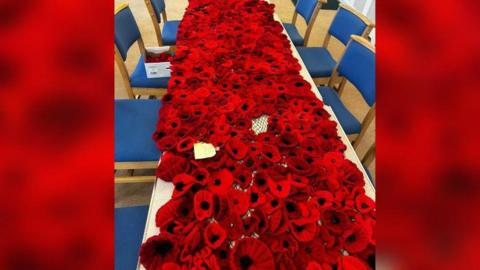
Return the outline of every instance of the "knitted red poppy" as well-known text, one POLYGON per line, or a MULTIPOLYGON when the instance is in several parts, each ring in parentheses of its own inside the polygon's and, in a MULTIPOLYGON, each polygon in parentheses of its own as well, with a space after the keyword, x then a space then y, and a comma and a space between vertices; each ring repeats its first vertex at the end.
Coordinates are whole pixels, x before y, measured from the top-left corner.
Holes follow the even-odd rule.
POLYGON ((275 269, 273 257, 268 247, 262 242, 253 238, 244 238, 237 242, 231 253, 230 258, 230 265, 231 269, 243 270, 248 269, 261 269, 265 270, 270 269, 275 269))

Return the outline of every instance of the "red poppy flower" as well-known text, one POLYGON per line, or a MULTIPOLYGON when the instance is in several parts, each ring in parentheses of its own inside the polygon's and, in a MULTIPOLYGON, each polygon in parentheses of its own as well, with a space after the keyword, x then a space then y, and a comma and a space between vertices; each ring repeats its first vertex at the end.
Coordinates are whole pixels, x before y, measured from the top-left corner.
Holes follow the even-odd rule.
POLYGON ((375 202, 369 197, 364 194, 361 194, 357 196, 355 200, 356 207, 358 211, 364 214, 368 213, 373 209, 375 208, 375 202))
POLYGON ((176 262, 177 258, 179 254, 179 250, 177 244, 173 241, 168 239, 161 235, 150 237, 142 246, 140 252, 140 263, 147 269, 161 269, 164 264, 171 262, 176 262))
POLYGON ((280 181, 274 181, 270 179, 268 182, 269 189, 271 193, 275 196, 279 198, 285 198, 289 195, 290 189, 290 181, 286 180, 280 181))
POLYGON ((156 225, 157 227, 161 227, 163 226, 176 216, 178 209, 182 203, 183 199, 178 199, 174 200, 170 200, 159 208, 157 211, 155 221, 156 221, 156 225))
POLYGON ((298 241, 302 242, 306 242, 310 241, 314 239, 317 231, 317 226, 316 222, 311 220, 312 219, 295 219, 297 220, 292 220, 290 223, 291 229, 294 236, 298 241))
POLYGON ((220 195, 223 195, 227 193, 231 187, 233 182, 233 177, 229 170, 225 169, 222 170, 217 172, 212 173, 210 177, 210 180, 208 184, 208 188, 213 192, 220 195))
POLYGON ((277 210, 281 208, 283 204, 283 200, 280 199, 269 194, 267 196, 267 200, 264 206, 265 213, 270 214, 277 210))
POLYGON ((261 192, 257 186, 253 186, 248 189, 248 195, 249 199, 250 207, 254 208, 263 204, 266 202, 266 198, 262 191, 261 192))
POLYGON ((229 200, 228 200, 230 207, 233 211, 235 211, 241 215, 244 215, 247 211, 249 207, 249 199, 247 193, 244 192, 239 190, 230 189, 227 194, 229 200))
POLYGON ((168 136, 168 135, 156 141, 156 144, 159 149, 163 152, 166 152, 176 147, 177 141, 174 136, 168 136))
POLYGON ((240 187, 244 189, 250 186, 252 179, 252 173, 250 170, 242 168, 241 170, 234 174, 235 180, 235 181, 240 187))
POLYGON ((183 172, 189 172, 190 164, 188 160, 180 156, 174 154, 170 152, 166 152, 161 156, 161 160, 159 165, 156 171, 156 175, 162 180, 167 182, 171 182, 175 176, 183 172))
POLYGON ((232 269, 237 270, 251 270, 255 269, 262 270, 275 269, 275 265, 273 257, 270 250, 264 243, 259 240, 252 238, 245 238, 238 241, 232 251, 230 257, 230 265, 232 269))
POLYGON ((287 159, 287 164, 289 169, 292 170, 293 173, 304 176, 308 176, 311 172, 311 167, 304 159, 294 157, 292 158, 287 159))
POLYGON ((320 209, 326 209, 331 207, 334 199, 332 194, 328 191, 319 191, 315 192, 313 199, 316 203, 320 209))
POLYGON ((202 191, 197 192, 194 197, 194 211, 195 215, 198 220, 203 220, 212 216, 213 212, 213 208, 214 198, 213 194, 211 192, 204 190, 200 190, 202 191))
POLYGON ((227 236, 226 231, 217 222, 213 222, 209 224, 208 224, 204 232, 204 240, 207 245, 213 249, 220 247, 225 240, 227 236))
POLYGON ((192 171, 192 176, 195 180, 196 183, 203 185, 209 182, 209 173, 207 169, 203 168, 197 168, 192 171))
POLYGON ((336 233, 340 233, 347 229, 351 226, 351 222, 348 218, 348 217, 345 213, 334 210, 325 210, 322 214, 321 219, 323 227, 324 226, 331 230, 331 231, 336 233))
POLYGON ((269 177, 266 171, 257 171, 254 176, 254 184, 258 189, 262 191, 266 191, 268 189, 268 185, 269 177))
POLYGON ((186 137, 179 141, 176 146, 176 150, 179 152, 184 152, 192 150, 193 146, 193 145, 195 141, 194 139, 190 137, 186 137))
POLYGON ((273 163, 280 161, 281 157, 281 155, 279 151, 276 147, 272 145, 264 144, 262 148, 262 156, 271 162, 275 162, 273 163))
POLYGON ((181 196, 188 192, 196 180, 191 176, 187 174, 183 173, 178 175, 173 178, 174 189, 173 193, 172 198, 176 198, 181 196))
POLYGON ((344 248, 351 254, 360 252, 366 248, 370 241, 371 236, 371 232, 369 227, 364 224, 358 224, 351 229, 344 232, 343 236, 344 248))
POLYGON ((284 133, 279 137, 278 144, 281 148, 291 148, 297 146, 299 142, 298 141, 298 136, 293 133, 284 133))

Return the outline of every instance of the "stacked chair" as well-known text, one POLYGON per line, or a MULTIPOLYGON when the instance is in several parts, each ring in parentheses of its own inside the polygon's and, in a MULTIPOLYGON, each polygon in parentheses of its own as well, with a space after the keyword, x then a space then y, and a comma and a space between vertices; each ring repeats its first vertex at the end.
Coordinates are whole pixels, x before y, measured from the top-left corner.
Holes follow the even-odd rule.
POLYGON ((159 46, 164 46, 168 45, 171 46, 175 45, 176 41, 176 37, 180 20, 167 20, 166 6, 165 5, 164 0, 145 0, 146 5, 153 23, 159 46), (163 26, 161 30, 160 27, 161 23, 163 18, 163 26))
POLYGON ((162 78, 147 78, 144 64, 146 51, 144 43, 137 25, 132 13, 127 4, 122 4, 116 9, 114 18, 115 26, 114 36, 115 40, 115 59, 123 78, 129 99, 138 98, 142 96, 156 96, 160 97, 166 92, 166 88, 170 77, 162 78), (132 74, 129 74, 124 61, 126 60, 128 51, 135 42, 137 42, 141 53, 136 66, 132 74))
POLYGON ((297 50, 311 76, 317 84, 325 84, 329 79, 336 64, 336 62, 327 47, 332 36, 345 45, 348 43, 351 35, 357 35, 365 37, 369 35, 374 26, 374 24, 365 16, 351 7, 341 3, 325 37, 324 42, 322 47, 297 47, 297 50))
POLYGON ((319 11, 323 3, 326 3, 326 0, 299 0, 296 4, 295 9, 292 20, 292 23, 283 23, 284 28, 295 46, 306 46, 308 42, 313 26, 319 11), (307 27, 304 37, 299 33, 295 25, 297 20, 298 14, 306 21, 307 27))
POLYGON ((346 134, 358 134, 353 143, 353 147, 356 149, 373 119, 375 114, 375 50, 368 40, 362 37, 356 35, 352 35, 344 53, 339 62, 333 69, 331 77, 327 86, 320 86, 318 89, 322 97, 325 104, 331 106, 335 114, 346 134), (345 85, 347 81, 351 82, 360 93, 363 99, 370 108, 367 114, 361 123, 346 107, 340 99, 345 85), (340 85, 337 91, 334 86, 335 82, 340 79, 340 85))

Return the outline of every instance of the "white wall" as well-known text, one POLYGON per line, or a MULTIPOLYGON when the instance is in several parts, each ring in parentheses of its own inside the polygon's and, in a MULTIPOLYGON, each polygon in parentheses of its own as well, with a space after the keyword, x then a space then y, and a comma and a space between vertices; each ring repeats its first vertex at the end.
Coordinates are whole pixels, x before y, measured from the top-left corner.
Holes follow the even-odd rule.
MULTIPOLYGON (((377 0, 341 0, 339 1, 347 4, 353 7, 365 15, 371 20, 375 23, 375 1, 377 0)), ((372 44, 375 44, 375 28, 374 28, 371 33, 370 35, 372 44)))

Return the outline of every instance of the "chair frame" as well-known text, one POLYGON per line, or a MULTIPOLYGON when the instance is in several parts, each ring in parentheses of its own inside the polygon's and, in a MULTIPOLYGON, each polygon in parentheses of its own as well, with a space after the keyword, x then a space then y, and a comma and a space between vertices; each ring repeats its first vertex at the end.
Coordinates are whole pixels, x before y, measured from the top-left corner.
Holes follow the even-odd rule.
MULTIPOLYGON (((340 59, 332 72, 332 76, 329 79, 328 83, 328 87, 329 87, 337 91, 340 98, 343 93, 347 81, 347 78, 340 76, 338 72, 338 67, 340 62, 344 55, 346 50, 344 50, 340 59), (338 88, 334 86, 339 82, 338 88)), ((363 120, 362 120, 360 133, 358 135, 353 141, 353 146, 355 150, 359 147, 358 146, 365 135, 368 128, 375 117, 375 111, 376 103, 373 103, 363 120)), ((350 40, 347 44, 346 47, 354 40, 368 49, 375 53, 375 49, 372 44, 367 41, 364 36, 352 35, 350 40)))
POLYGON ((363 157, 361 161, 361 162, 364 166, 369 167, 371 163, 372 163, 375 158, 376 154, 376 143, 373 143, 369 148, 363 157))
POLYGON ((114 162, 114 171, 121 170, 127 170, 129 173, 129 175, 121 176, 114 176, 114 184, 137 183, 145 183, 154 182, 158 178, 154 175, 136 176, 132 175, 134 170, 143 169, 157 169, 159 161, 141 161, 137 162, 114 162))
MULTIPOLYGON (((304 41, 303 46, 307 46, 308 41, 314 24, 316 20, 316 18, 323 4, 327 3, 327 0, 318 0, 311 17, 306 29, 304 36, 304 41)), ((292 19, 292 23, 296 28, 296 23, 298 15, 298 13, 296 10, 296 4, 295 7, 292 19)), ((144 0, 147 1, 149 0, 144 0)), ((298 0, 297 3, 298 5, 298 0)))
MULTIPOLYGON (((125 63, 115 43, 115 61, 119 69, 126 88, 129 99, 134 99, 139 98, 142 96, 151 96, 162 97, 166 92, 166 88, 153 88, 131 87, 130 76, 125 63)), ((138 45, 140 52, 143 56, 146 56, 146 50, 144 42, 142 37, 140 33, 140 37, 136 41, 138 45)), ((123 3, 115 8, 115 14, 128 7, 128 3, 123 3)))
MULTIPOLYGON (((163 46, 162 33, 160 26, 160 24, 163 19, 163 23, 167 22, 167 17, 166 8, 161 12, 162 20, 159 20, 152 5, 150 0, 144 0, 144 1, 146 5, 151 19, 153 24, 157 39, 158 44, 159 46, 163 46)), ((173 47, 175 46, 170 46, 173 47)))
MULTIPOLYGON (((339 5, 339 9, 337 11, 342 8, 350 12, 356 16, 360 19, 367 25, 364 31, 361 36, 362 37, 367 38, 375 26, 375 23, 370 20, 370 19, 360 12, 352 7, 344 3, 340 3, 339 5)), ((332 76, 328 77, 320 77, 312 78, 314 81, 316 85, 323 85, 328 83, 329 85, 332 76)), ((332 37, 332 35, 327 31, 327 32, 324 38, 323 45, 321 46, 328 50, 328 46, 332 37)), ((341 81, 336 81, 336 83, 341 83, 341 81)), ((329 27, 330 28, 331 27, 331 23, 329 27)))

